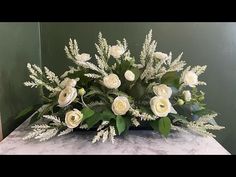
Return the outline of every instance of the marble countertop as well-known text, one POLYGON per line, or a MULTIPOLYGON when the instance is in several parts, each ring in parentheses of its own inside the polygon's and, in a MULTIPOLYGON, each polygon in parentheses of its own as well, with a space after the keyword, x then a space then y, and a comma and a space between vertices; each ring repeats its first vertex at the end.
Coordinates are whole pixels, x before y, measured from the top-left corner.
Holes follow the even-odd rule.
POLYGON ((158 155, 165 155, 167 154, 172 155, 177 154, 181 155, 202 154, 211 154, 230 155, 230 153, 221 146, 214 138, 208 137, 204 137, 194 134, 187 132, 177 132, 173 133, 166 139, 162 138, 159 134, 149 130, 134 130, 130 131, 128 135, 124 137, 116 137, 116 141, 113 145, 110 141, 104 143, 100 142, 92 145, 91 141, 96 132, 91 131, 83 132, 77 131, 67 135, 59 137, 56 137, 45 142, 39 142, 35 140, 25 141, 21 138, 26 135, 28 130, 26 129, 27 121, 26 121, 1 142, 0 143, 0 154, 18 155, 22 154, 26 155, 37 154, 59 155, 69 155, 73 154, 84 155, 112 154, 117 155, 123 154, 158 155))

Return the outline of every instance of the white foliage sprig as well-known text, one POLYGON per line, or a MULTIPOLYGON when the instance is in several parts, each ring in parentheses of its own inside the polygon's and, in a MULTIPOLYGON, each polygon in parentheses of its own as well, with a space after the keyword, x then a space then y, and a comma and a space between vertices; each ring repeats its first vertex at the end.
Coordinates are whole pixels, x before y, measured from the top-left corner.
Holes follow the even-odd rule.
POLYGON ((92 78, 96 79, 101 78, 101 75, 96 74, 92 73, 88 73, 83 75, 90 78, 92 78))
POLYGON ((59 133, 58 136, 62 136, 70 133, 74 131, 73 130, 72 128, 68 128, 64 130, 59 133))
POLYGON ((149 115, 149 114, 144 112, 142 113, 137 109, 135 109, 131 107, 129 110, 129 111, 134 117, 139 118, 142 120, 147 121, 149 121, 157 119, 159 117, 149 115))
POLYGON ((215 135, 210 132, 206 131, 209 130, 220 130, 225 128, 225 127, 217 125, 214 124, 214 125, 210 123, 212 119, 213 119, 218 115, 216 114, 206 114, 208 115, 201 116, 197 121, 189 122, 187 125, 187 127, 191 130, 204 136, 210 136, 215 137, 215 135))
POLYGON ((70 66, 68 71, 65 71, 60 77, 61 79, 62 77, 62 79, 66 77, 70 74, 76 73, 75 72, 80 70, 80 68, 79 67, 75 68, 70 66))
POLYGON ((199 75, 204 73, 207 67, 207 65, 201 66, 198 65, 192 68, 193 73, 194 71, 199 77, 199 75))
POLYGON ((36 136, 35 139, 39 139, 39 141, 45 141, 53 137, 57 134, 59 130, 56 128, 51 128, 53 129, 48 129, 44 132, 36 136))
POLYGON ((132 118, 131 120, 132 124, 136 126, 137 128, 140 124, 137 119, 138 118, 132 118))
POLYGON ((51 92, 58 92, 62 90, 58 87, 58 86, 60 82, 59 78, 51 71, 46 67, 43 69, 45 69, 44 73, 41 69, 41 68, 35 65, 36 64, 32 65, 29 63, 28 62, 27 67, 28 69, 31 74, 29 76, 32 80, 33 81, 28 81, 24 82, 24 85, 33 88, 37 88, 41 86, 45 87, 45 88, 51 92))
POLYGON ((112 143, 116 142, 114 140, 114 136, 115 138, 116 134, 114 126, 105 127, 107 124, 108 126, 109 121, 108 124, 105 120, 101 125, 97 131, 97 133, 94 137, 92 141, 92 143, 95 143, 102 139, 103 144, 108 138, 109 138, 112 143))
POLYGON ((145 41, 143 45, 143 48, 140 55, 140 61, 143 67, 146 65, 146 60, 149 54, 151 41, 152 41, 152 31, 151 29, 145 39, 145 41))
POLYGON ((183 70, 183 69, 186 64, 186 62, 182 60, 181 59, 181 58, 183 54, 182 52, 174 61, 169 63, 169 69, 168 67, 167 72, 171 72, 175 71, 179 72, 179 71, 183 70))
POLYGON ((29 132, 27 136, 23 137, 23 140, 26 140, 31 139, 37 136, 46 131, 46 129, 34 129, 33 131, 29 132))
POLYGON ((60 80, 59 80, 58 76, 56 76, 54 72, 50 71, 47 67, 44 67, 45 73, 48 80, 52 83, 54 82, 55 83, 58 85, 60 84, 60 80))
POLYGON ((62 123, 59 117, 51 115, 44 115, 43 117, 54 122, 55 124, 59 125, 63 124, 62 123))

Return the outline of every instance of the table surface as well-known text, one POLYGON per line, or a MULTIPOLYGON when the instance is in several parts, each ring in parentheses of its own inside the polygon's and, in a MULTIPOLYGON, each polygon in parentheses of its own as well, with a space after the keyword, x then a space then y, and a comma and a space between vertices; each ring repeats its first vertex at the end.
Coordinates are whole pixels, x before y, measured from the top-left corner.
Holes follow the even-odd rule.
POLYGON ((152 155, 176 155, 174 154, 182 155, 209 154, 230 155, 230 153, 225 149, 212 137, 204 137, 188 132, 175 132, 170 134, 168 138, 162 138, 158 133, 148 130, 133 130, 128 133, 128 135, 120 137, 116 137, 114 145, 109 141, 103 143, 99 142, 92 145, 91 141, 96 132, 90 131, 77 131, 67 135, 59 137, 56 137, 44 142, 40 142, 36 140, 22 140, 29 130, 26 127, 28 122, 26 121, 0 143, 0 154, 19 155, 36 155, 40 154, 55 155, 95 155, 102 154, 107 155, 111 154, 116 155, 124 154, 131 155, 129 154, 152 155))

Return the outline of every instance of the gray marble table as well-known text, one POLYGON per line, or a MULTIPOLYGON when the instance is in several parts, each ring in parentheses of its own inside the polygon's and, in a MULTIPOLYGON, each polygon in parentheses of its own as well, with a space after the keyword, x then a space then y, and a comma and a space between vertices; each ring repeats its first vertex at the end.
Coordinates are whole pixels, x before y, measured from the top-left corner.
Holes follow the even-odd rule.
POLYGON ((22 140, 22 137, 26 135, 28 130, 26 129, 27 121, 26 121, 1 142, 0 143, 0 154, 18 155, 22 154, 26 155, 37 154, 59 155, 57 154, 64 155, 76 154, 83 155, 113 154, 116 155, 124 154, 157 155, 165 155, 167 154, 172 155, 177 154, 181 155, 200 154, 211 154, 230 155, 230 153, 221 146, 214 138, 208 137, 204 137, 194 134, 187 132, 177 132, 173 133, 166 139, 162 138, 159 134, 152 131, 146 130, 136 130, 130 131, 128 135, 124 137, 116 137, 116 141, 113 145, 110 141, 104 143, 100 142, 92 145, 91 141, 95 133, 91 131, 85 132, 79 132, 79 131, 60 137, 56 137, 48 141, 44 142, 39 142, 35 140, 27 141, 22 140))

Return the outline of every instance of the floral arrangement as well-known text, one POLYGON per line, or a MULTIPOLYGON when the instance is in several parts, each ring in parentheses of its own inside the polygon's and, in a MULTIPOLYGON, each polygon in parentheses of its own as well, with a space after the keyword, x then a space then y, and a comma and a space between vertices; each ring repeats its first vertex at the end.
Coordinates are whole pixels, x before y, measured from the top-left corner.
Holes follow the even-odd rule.
POLYGON ((69 133, 76 129, 84 129, 88 130, 96 128, 97 132, 92 141, 94 143, 100 140, 104 142, 109 139, 113 144, 115 135, 126 134, 130 127, 137 127, 143 124, 150 126, 153 130, 158 132, 166 138, 171 130, 190 130, 198 133, 202 135, 215 136, 210 131, 225 128, 216 124, 214 119, 217 115, 217 113, 207 108, 204 102, 205 96, 204 92, 196 88, 200 85, 206 85, 204 81, 199 81, 199 76, 205 71, 207 66, 197 66, 193 67, 189 66, 185 68, 186 62, 182 60, 182 52, 176 59, 172 60, 172 53, 167 54, 156 51, 157 42, 152 39, 152 31, 146 36, 140 56, 138 60, 132 57, 125 39, 122 42, 117 40, 117 44, 112 46, 108 45, 107 41, 99 32, 98 39, 98 43, 95 44, 98 54, 95 54, 96 64, 92 63, 90 54, 84 53, 80 51, 76 40, 69 39, 69 45, 64 47, 67 58, 71 60, 75 65, 59 77, 45 66, 43 71, 39 66, 27 64, 31 80, 23 84, 32 88, 41 88, 42 104, 33 106, 24 110, 17 116, 20 117, 30 114, 30 123, 32 130, 24 139, 29 139, 33 138, 42 141, 47 140, 55 136, 61 136, 69 133))

